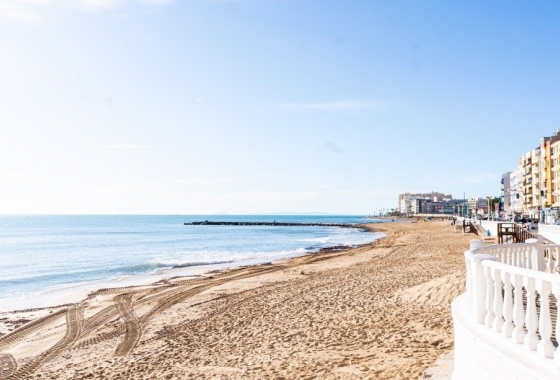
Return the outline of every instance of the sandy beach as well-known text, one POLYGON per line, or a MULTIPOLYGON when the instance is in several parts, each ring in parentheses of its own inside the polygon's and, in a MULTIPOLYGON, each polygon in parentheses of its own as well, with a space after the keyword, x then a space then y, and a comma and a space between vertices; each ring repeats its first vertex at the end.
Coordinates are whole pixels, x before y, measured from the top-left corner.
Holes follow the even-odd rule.
POLYGON ((0 379, 44 378, 49 379, 355 379, 421 379, 437 359, 452 350, 454 337, 449 303, 464 290, 464 252, 475 235, 464 235, 444 221, 374 224, 368 227, 388 236, 369 245, 349 250, 314 254, 269 264, 211 273, 192 278, 176 277, 159 281, 155 284, 94 291, 82 302, 53 307, 0 314, 0 379))

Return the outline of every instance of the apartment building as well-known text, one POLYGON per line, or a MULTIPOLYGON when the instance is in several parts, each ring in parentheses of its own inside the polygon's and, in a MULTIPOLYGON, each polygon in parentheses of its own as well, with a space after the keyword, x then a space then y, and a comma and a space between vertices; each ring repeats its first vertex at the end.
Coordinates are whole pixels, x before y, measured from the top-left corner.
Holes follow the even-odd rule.
POLYGON ((445 194, 437 192, 432 192, 428 193, 409 193, 399 194, 398 202, 399 212, 407 214, 444 214, 451 215, 458 212, 458 205, 462 204, 463 200, 454 200, 450 194, 445 194))
POLYGON ((504 201, 504 209, 507 215, 522 215, 534 218, 538 218, 542 221, 551 222, 560 217, 560 129, 551 136, 541 137, 539 146, 520 157, 517 168, 510 172, 505 173, 502 177, 502 197, 504 201))
POLYGON ((542 202, 540 186, 541 169, 541 151, 540 146, 535 149, 531 150, 521 157, 522 171, 522 179, 521 194, 522 200, 523 214, 533 218, 540 218, 540 209, 542 206, 542 202))
POLYGON ((489 209, 488 206, 488 199, 482 198, 470 198, 467 202, 468 214, 466 215, 482 215, 487 214, 489 209))
MULTIPOLYGON (((560 208, 560 141, 557 141, 551 144, 550 167, 551 193, 551 208, 560 208)), ((557 133, 560 133, 558 130, 557 133)))
POLYGON ((504 210, 507 216, 523 215, 523 199, 521 195, 523 194, 522 184, 523 172, 523 167, 521 164, 521 158, 518 161, 518 165, 513 171, 505 173, 502 177, 502 197, 504 205, 504 210))

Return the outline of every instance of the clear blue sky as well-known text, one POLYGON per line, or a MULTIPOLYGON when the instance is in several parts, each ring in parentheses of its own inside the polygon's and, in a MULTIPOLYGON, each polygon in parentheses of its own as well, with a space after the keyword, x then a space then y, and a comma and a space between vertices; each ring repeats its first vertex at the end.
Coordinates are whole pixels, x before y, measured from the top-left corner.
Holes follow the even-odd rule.
POLYGON ((329 1, 205 0, 178 1, 152 0, 0 0, 0 213, 257 213, 290 212, 370 213, 382 208, 395 208, 398 192, 441 191, 458 198, 499 194, 501 173, 514 169, 520 156, 538 145, 540 137, 552 134, 560 125, 560 2, 329 1))

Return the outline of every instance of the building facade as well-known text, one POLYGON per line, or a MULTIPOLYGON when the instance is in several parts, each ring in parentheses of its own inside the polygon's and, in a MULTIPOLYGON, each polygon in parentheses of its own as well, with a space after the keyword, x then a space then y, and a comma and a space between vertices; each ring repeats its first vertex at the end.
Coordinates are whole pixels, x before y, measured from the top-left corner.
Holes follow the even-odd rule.
POLYGON ((551 136, 541 137, 539 146, 520 157, 516 169, 503 175, 501 188, 505 214, 510 216, 519 215, 532 218, 537 218, 544 222, 551 223, 560 217, 560 129, 551 136))
MULTIPOLYGON (((409 193, 399 194, 398 204, 399 206, 399 212, 409 215, 418 214, 429 214, 452 215, 459 212, 458 205, 462 205, 465 201, 461 200, 456 200, 452 198, 452 195, 435 192, 431 192, 429 193, 409 193)), ((462 206, 460 210, 464 210, 462 206)))
MULTIPOLYGON (((519 164, 512 172, 509 172, 509 184, 507 184, 505 179, 502 187, 502 191, 504 203, 504 210, 507 216, 511 217, 516 216, 521 216, 523 213, 523 200, 522 195, 523 191, 522 187, 523 169, 522 165, 519 164)), ((518 163, 522 161, 519 159, 518 163)))

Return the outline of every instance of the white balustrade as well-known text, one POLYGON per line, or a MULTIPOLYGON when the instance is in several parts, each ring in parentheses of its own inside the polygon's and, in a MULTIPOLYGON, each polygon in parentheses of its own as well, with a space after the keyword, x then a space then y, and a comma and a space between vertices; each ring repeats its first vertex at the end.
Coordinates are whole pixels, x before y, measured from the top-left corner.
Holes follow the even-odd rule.
POLYGON ((560 368, 560 346, 555 348, 552 339, 554 333, 554 340, 560 343, 560 326, 557 319, 552 320, 550 297, 554 299, 553 305, 556 309, 554 314, 560 315, 560 275, 556 272, 559 262, 560 245, 543 245, 535 241, 523 244, 494 245, 483 247, 481 241, 471 241, 471 249, 465 252, 466 274, 466 309, 476 323, 483 325, 516 345, 523 345, 526 349, 543 358, 550 359, 560 368))

